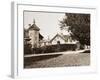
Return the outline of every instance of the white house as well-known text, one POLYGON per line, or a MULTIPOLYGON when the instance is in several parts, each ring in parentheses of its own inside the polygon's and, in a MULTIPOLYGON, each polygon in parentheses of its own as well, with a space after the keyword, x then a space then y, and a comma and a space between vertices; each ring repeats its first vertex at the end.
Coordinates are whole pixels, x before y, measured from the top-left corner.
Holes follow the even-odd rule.
POLYGON ((50 41, 51 44, 57 44, 59 42, 61 44, 74 43, 76 41, 72 40, 71 36, 67 35, 59 34, 57 33, 50 41))

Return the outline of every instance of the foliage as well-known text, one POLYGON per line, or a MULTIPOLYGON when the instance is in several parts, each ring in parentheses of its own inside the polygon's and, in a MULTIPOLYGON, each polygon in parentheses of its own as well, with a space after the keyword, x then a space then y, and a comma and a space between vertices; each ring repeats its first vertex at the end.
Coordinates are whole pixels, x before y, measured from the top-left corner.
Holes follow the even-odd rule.
POLYGON ((49 53, 60 52, 72 50, 70 51, 75 50, 76 50, 77 47, 76 44, 62 44, 58 45, 53 45, 45 46, 38 48, 33 48, 33 52, 29 54, 36 54, 49 53))
POLYGON ((24 44, 24 54, 28 54, 32 53, 31 48, 31 44, 24 44))
POLYGON ((60 21, 61 24, 60 25, 61 27, 59 28, 64 29, 66 27, 68 27, 68 30, 71 31, 71 37, 74 39, 78 40, 80 43, 84 45, 84 44, 89 45, 90 45, 90 14, 81 14, 71 13, 67 13, 66 12, 65 17, 62 21, 60 21))

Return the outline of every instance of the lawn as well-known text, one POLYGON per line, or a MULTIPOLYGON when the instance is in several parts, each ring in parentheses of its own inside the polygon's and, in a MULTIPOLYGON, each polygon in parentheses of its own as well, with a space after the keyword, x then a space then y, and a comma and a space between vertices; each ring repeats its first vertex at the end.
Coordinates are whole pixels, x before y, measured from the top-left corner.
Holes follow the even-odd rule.
POLYGON ((76 54, 72 53, 74 54, 62 54, 48 55, 38 56, 28 57, 24 58, 24 67, 27 68, 40 68, 55 67, 61 67, 76 66, 86 66, 90 64, 90 53, 80 53, 76 54))

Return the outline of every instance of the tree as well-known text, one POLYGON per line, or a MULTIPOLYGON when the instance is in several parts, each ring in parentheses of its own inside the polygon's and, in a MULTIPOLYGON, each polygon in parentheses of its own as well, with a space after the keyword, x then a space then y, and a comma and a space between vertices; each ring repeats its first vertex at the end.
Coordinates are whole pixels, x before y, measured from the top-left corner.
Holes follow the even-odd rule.
POLYGON ((90 45, 90 14, 83 14, 69 13, 65 13, 65 19, 64 17, 62 21, 60 21, 60 23, 61 27, 59 28, 64 29, 66 27, 68 27, 68 30, 72 31, 71 32, 71 36, 72 38, 77 40, 83 45, 90 45))

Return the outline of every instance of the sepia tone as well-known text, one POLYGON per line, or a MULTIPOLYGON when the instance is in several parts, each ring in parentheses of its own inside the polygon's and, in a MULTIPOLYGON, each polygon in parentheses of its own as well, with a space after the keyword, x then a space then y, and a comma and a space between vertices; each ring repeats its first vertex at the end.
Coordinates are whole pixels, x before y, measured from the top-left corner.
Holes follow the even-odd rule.
POLYGON ((71 13, 64 13, 42 12, 38 12, 24 11, 24 68, 39 68, 56 67, 60 67, 83 66, 89 66, 90 64, 90 14, 71 13))

